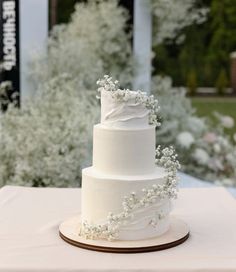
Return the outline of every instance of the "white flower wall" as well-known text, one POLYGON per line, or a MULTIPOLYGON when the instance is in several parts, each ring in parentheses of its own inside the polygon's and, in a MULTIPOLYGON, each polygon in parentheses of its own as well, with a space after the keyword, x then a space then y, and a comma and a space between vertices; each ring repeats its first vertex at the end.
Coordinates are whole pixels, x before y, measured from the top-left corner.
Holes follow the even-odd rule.
POLYGON ((62 187, 79 186, 81 177, 81 169, 88 162, 91 151, 92 127, 95 122, 98 115, 97 104, 93 105, 89 98, 90 92, 78 92, 76 89, 76 82, 64 75, 53 79, 46 83, 33 100, 28 102, 20 109, 10 105, 7 112, 0 115, 0 186, 6 184, 10 184, 32 186, 51 186, 62 187))

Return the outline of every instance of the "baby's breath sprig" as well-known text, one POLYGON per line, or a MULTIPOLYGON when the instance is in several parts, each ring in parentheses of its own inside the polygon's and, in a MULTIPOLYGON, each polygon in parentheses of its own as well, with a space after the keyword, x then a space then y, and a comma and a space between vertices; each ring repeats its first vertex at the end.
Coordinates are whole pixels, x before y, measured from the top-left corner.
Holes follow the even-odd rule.
POLYGON ((136 96, 136 101, 141 103, 145 105, 145 106, 149 111, 149 124, 152 124, 156 126, 160 126, 161 124, 158 120, 158 115, 160 108, 157 98, 156 100, 153 95, 148 96, 146 93, 139 90, 138 93, 137 98, 136 96))
POLYGON ((98 100, 99 98, 100 100, 100 95, 102 91, 108 91, 113 92, 119 90, 118 82, 119 83, 117 80, 115 81, 112 80, 112 77, 107 76, 109 75, 103 75, 105 76, 101 79, 97 80, 96 84, 99 86, 101 86, 97 89, 98 95, 96 96, 98 100))

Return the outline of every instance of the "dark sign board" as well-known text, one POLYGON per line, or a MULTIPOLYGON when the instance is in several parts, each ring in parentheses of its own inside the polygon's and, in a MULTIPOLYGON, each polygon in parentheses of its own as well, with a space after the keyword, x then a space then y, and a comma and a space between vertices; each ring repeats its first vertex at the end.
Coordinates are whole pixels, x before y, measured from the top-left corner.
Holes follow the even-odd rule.
POLYGON ((12 88, 8 92, 8 97, 10 98, 12 94, 16 92, 20 93, 20 65, 19 42, 19 0, 0 0, 0 68, 0 82, 6 81, 10 81, 12 84, 12 88))

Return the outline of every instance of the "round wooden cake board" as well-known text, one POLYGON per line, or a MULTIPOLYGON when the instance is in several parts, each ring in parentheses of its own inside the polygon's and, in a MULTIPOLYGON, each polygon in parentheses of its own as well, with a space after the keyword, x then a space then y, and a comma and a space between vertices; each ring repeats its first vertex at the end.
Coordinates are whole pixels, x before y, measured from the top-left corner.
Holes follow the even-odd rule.
POLYGON ((157 251, 167 249, 181 244, 187 240, 189 236, 189 227, 184 221, 179 219, 175 217, 171 217, 170 227, 168 231, 162 235, 158 237, 153 238, 144 240, 128 241, 123 241, 89 240, 82 237, 78 235, 79 231, 80 221, 80 215, 69 219, 61 223, 59 227, 59 233, 61 238, 65 241, 72 245, 82 248, 97 251, 115 253, 140 253, 144 252, 157 251))

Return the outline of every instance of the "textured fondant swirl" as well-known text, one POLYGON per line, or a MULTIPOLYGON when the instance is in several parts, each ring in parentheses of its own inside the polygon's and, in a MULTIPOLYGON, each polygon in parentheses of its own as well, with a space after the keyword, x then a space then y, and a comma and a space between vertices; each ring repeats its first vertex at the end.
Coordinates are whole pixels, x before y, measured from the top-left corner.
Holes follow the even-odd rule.
POLYGON ((149 111, 141 102, 136 101, 137 92, 131 91, 129 97, 126 101, 122 101, 112 98, 112 92, 106 91, 102 91, 101 96, 101 123, 110 126, 124 127, 126 126, 128 127, 139 126, 141 127, 149 125, 148 117, 149 111))
POLYGON ((168 199, 164 199, 149 207, 144 208, 138 211, 133 215, 133 219, 129 222, 123 227, 121 227, 119 237, 122 240, 135 240, 139 237, 144 237, 147 239, 151 237, 160 235, 167 231, 169 227, 169 214, 171 210, 171 203, 168 199))

